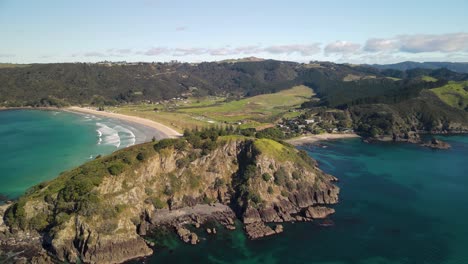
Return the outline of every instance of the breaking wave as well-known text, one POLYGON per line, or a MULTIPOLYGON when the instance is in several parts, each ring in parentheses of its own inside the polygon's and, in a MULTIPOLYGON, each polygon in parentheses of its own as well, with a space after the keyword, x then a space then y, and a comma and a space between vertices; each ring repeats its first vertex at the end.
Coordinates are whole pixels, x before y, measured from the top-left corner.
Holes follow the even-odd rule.
POLYGON ((134 133, 128 128, 119 125, 103 124, 104 123, 96 123, 98 128, 96 131, 98 135, 98 143, 96 144, 103 145, 112 145, 118 148, 121 146, 127 147, 136 144, 136 137, 134 133))

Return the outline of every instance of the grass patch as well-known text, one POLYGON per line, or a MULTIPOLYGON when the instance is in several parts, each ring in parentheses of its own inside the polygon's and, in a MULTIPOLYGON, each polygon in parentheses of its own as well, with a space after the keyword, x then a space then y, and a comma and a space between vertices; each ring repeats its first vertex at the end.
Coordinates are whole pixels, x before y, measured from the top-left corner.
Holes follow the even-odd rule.
POLYGON ((421 77, 421 80, 428 82, 434 82, 439 81, 435 78, 430 76, 425 75, 421 77))
POLYGON ((139 117, 159 122, 181 132, 185 129, 191 129, 223 124, 228 123, 235 123, 242 122, 241 126, 246 127, 259 127, 267 125, 284 116, 290 118, 300 115, 300 112, 290 111, 293 108, 298 107, 304 102, 309 101, 314 94, 313 90, 305 86, 297 86, 290 89, 271 94, 264 94, 238 100, 229 101, 223 97, 215 97, 211 96, 202 98, 192 98, 182 101, 175 101, 158 104, 147 104, 127 105, 116 107, 110 107, 106 109, 112 112, 139 117))
POLYGON ((460 82, 455 82, 451 81, 447 85, 437 88, 431 89, 431 91, 435 93, 440 99, 452 107, 464 110, 468 110, 468 81, 460 82))

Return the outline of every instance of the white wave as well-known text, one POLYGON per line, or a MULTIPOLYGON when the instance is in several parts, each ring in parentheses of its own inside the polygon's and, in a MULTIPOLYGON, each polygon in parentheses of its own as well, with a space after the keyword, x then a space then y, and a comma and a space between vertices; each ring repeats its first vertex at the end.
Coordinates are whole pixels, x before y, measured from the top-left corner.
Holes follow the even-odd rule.
POLYGON ((119 125, 118 125, 114 127, 114 131, 115 129, 119 134, 122 144, 126 146, 126 147, 134 145, 136 142, 136 137, 134 133, 129 129, 119 125))
POLYGON ((110 145, 114 145, 118 148, 121 144, 121 140, 118 131, 104 124, 100 123, 95 123, 98 127, 97 131, 99 136, 99 140, 98 144, 110 145))

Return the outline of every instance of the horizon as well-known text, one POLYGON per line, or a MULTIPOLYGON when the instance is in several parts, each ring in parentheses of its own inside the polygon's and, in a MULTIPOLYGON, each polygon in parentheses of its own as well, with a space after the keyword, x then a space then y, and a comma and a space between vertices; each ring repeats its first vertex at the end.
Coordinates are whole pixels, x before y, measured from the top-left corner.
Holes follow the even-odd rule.
POLYGON ((176 3, 162 0, 114 1, 100 1, 96 4, 90 0, 71 2, 52 0, 38 2, 23 0, 5 0, 0 2, 0 23, 3 27, 3 38, 0 47, 0 61, 16 64, 78 62, 94 63, 103 61, 166 62, 174 60, 192 63, 250 57, 251 56, 293 62, 326 61, 355 64, 385 64, 408 61, 423 62, 437 61, 452 62, 468 62, 468 18, 463 11, 468 9, 468 2, 457 0, 427 5, 425 1, 395 1, 391 3, 378 3, 368 0, 353 3, 337 0, 326 2, 297 0, 286 3, 261 0, 253 3, 243 0, 232 3, 222 3, 212 0, 195 2, 181 0, 176 3))
MULTIPOLYGON (((178 60, 156 61, 137 61, 115 60, 89 61, 74 61, 52 62, 36 62, 24 63, 6 62, 0 61, 0 64, 9 65, 23 65, 46 64, 77 64, 81 63, 86 64, 94 64, 117 63, 125 63, 129 64, 142 63, 148 64, 153 63, 178 63, 182 64, 186 63, 190 64, 211 63, 221 63, 227 61, 237 61, 251 58, 253 57, 242 57, 236 58, 232 57, 227 59, 219 60, 213 60, 199 61, 195 62, 178 60)), ((403 61, 398 61, 391 63, 362 63, 340 62, 336 62, 328 60, 316 60, 304 61, 284 60, 280 60, 272 58, 264 58, 254 57, 255 59, 259 59, 259 61, 265 61, 269 60, 285 62, 289 62, 301 64, 322 63, 328 63, 356 65, 385 65, 407 63, 451 63, 468 64, 468 59, 465 61, 447 61, 449 60, 441 61, 413 61, 409 60, 403 61)), ((256 62, 254 61, 246 61, 249 62, 256 62)))

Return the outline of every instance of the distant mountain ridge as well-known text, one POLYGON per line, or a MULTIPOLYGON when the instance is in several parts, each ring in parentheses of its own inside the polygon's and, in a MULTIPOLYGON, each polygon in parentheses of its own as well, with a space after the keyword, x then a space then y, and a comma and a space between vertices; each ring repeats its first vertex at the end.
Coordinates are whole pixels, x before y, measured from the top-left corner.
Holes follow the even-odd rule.
POLYGON ((426 69, 436 69, 445 68, 449 70, 461 73, 468 73, 468 62, 422 62, 407 61, 393 64, 377 64, 367 65, 381 70, 388 69, 393 69, 403 71, 419 68, 426 69))

